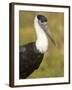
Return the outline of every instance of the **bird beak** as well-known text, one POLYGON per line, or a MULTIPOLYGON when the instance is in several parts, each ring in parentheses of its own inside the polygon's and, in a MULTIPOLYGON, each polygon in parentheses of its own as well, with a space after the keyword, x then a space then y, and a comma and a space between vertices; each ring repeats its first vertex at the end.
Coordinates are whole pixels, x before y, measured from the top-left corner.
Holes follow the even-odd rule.
POLYGON ((44 23, 44 27, 45 29, 44 30, 47 35, 50 39, 54 45, 55 46, 56 46, 56 42, 55 41, 52 37, 51 33, 48 28, 46 23, 45 25, 44 23))
POLYGON ((47 29, 47 35, 50 39, 54 45, 55 47, 56 45, 56 43, 51 34, 47 29))

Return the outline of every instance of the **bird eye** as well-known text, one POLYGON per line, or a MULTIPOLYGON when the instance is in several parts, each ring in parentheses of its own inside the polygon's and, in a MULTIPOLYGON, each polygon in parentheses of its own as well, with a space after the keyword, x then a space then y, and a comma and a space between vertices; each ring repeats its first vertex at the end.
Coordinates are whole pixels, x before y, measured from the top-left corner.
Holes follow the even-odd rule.
POLYGON ((41 24, 47 24, 47 21, 42 21, 41 19, 41 24))
POLYGON ((41 20, 42 23, 45 21, 41 20))
POLYGON ((41 20, 41 23, 43 23, 47 22, 47 20, 41 20))

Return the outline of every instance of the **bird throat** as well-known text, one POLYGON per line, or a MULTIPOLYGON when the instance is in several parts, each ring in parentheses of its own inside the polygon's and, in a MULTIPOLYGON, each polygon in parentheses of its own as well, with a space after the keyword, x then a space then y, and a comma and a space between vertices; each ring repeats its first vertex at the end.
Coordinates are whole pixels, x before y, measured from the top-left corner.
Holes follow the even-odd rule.
POLYGON ((36 44, 36 48, 40 51, 38 52, 45 53, 47 51, 48 47, 48 38, 46 34, 42 28, 40 26, 36 20, 35 19, 34 25, 35 23, 35 29, 37 37, 36 44))

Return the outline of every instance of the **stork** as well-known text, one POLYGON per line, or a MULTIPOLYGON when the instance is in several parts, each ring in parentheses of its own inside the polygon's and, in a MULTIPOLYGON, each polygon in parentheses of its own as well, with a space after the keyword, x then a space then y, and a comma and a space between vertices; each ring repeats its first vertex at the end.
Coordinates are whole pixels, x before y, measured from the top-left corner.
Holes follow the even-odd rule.
POLYGON ((53 39, 51 34, 49 30, 48 31, 47 18, 43 15, 37 15, 36 17, 35 15, 34 24, 36 35, 37 37, 36 42, 32 42, 28 44, 20 46, 19 49, 19 64, 20 62, 19 69, 19 78, 21 79, 25 79, 26 78, 31 74, 37 69, 38 69, 43 59, 45 52, 47 52, 48 46, 48 38, 50 38, 50 39, 54 45, 56 45, 55 41, 53 39))

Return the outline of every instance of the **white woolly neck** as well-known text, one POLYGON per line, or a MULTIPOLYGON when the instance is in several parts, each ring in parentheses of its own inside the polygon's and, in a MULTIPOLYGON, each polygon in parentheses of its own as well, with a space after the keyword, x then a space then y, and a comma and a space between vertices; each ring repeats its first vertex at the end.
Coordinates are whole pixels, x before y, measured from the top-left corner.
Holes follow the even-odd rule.
POLYGON ((36 47, 41 53, 45 53, 47 51, 48 47, 48 38, 43 30, 40 26, 38 22, 37 17, 35 17, 34 24, 37 37, 36 43, 36 47))

